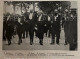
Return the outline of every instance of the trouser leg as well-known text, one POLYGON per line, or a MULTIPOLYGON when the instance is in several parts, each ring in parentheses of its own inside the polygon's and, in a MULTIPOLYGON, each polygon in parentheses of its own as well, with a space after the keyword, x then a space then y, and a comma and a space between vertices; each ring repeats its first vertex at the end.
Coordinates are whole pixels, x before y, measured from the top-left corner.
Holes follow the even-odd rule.
POLYGON ((6 36, 4 35, 6 35, 4 29, 3 31, 3 40, 5 41, 6 40, 6 36))
POLYGON ((48 38, 49 36, 50 38, 50 33, 51 33, 49 28, 48 38))
POLYGON ((52 35, 51 44, 54 44, 55 42, 55 32, 53 32, 52 35))
POLYGON ((26 37, 28 37, 28 31, 26 31, 26 37))
POLYGON ((70 43, 69 46, 69 50, 75 50, 74 44, 72 43, 70 43))
POLYGON ((18 44, 20 45, 22 42, 22 34, 18 34, 19 38, 18 44))
POLYGON ((65 44, 67 44, 67 38, 65 38, 65 44))
POLYGON ((68 41, 67 42, 68 38, 68 34, 67 36, 65 32, 65 44, 63 45, 67 45, 68 41))
POLYGON ((43 39, 39 39, 40 41, 39 40, 40 45, 43 45, 43 39))
POLYGON ((33 43, 33 36, 30 36, 30 45, 34 44, 33 43))
POLYGON ((34 31, 33 33, 29 33, 30 37, 30 45, 34 44, 33 43, 34 31))
POLYGON ((30 41, 30 45, 34 44, 33 43, 34 31, 34 22, 32 20, 29 26, 29 31, 30 41))
POLYGON ((25 38, 25 30, 23 33, 23 38, 25 38))
POLYGON ((11 39, 9 37, 8 39, 8 45, 12 44, 11 43, 11 39))
POLYGON ((59 44, 60 35, 60 31, 56 31, 56 43, 59 44))
POLYGON ((34 44, 33 43, 33 39, 30 39, 30 45, 34 44))

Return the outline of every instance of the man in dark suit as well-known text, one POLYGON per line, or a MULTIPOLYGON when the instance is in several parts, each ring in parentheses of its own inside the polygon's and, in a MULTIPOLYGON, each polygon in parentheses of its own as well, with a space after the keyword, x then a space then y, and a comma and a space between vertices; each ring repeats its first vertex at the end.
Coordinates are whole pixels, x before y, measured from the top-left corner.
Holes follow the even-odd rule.
POLYGON ((24 15, 24 26, 25 30, 24 31, 23 37, 24 39, 26 35, 26 39, 28 37, 29 25, 29 13, 27 11, 24 15))
POLYGON ((7 16, 4 16, 3 23, 3 40, 6 40, 6 33, 7 21, 7 16))
POLYGON ((21 23, 20 18, 15 19, 16 21, 15 22, 16 26, 16 30, 19 38, 18 44, 20 45, 22 42, 22 36, 23 30, 22 21, 21 23))
POLYGON ((63 19, 65 20, 64 24, 64 28, 65 38, 65 44, 63 45, 67 45, 68 44, 68 40, 67 40, 69 37, 69 17, 67 16, 66 15, 63 19))
POLYGON ((50 44, 54 44, 55 42, 55 34, 56 36, 56 42, 59 46, 60 33, 61 29, 60 24, 60 18, 61 16, 57 14, 59 13, 55 13, 53 17, 51 22, 52 24, 51 23, 52 31, 52 40, 50 44))
POLYGON ((30 45, 34 44, 33 43, 34 31, 34 29, 36 21, 35 22, 37 15, 35 15, 35 12, 30 11, 29 20, 29 31, 30 41, 30 45))
POLYGON ((64 37, 68 39, 66 39, 69 44, 69 50, 76 50, 77 48, 77 19, 71 12, 69 19, 70 20, 65 21, 64 27, 65 31, 65 32, 66 37, 64 37))
POLYGON ((14 30, 13 23, 12 25, 13 22, 10 16, 8 20, 7 19, 6 28, 6 37, 8 41, 8 45, 11 45, 11 41, 14 30))
POLYGON ((40 45, 43 45, 43 41, 44 33, 44 26, 45 24, 44 15, 41 14, 38 19, 37 26, 38 30, 37 28, 37 33, 39 40, 40 45))
POLYGON ((21 18, 22 28, 22 32, 23 30, 22 34, 23 34, 22 38, 25 38, 25 27, 26 29, 25 24, 24 16, 22 16, 21 18))

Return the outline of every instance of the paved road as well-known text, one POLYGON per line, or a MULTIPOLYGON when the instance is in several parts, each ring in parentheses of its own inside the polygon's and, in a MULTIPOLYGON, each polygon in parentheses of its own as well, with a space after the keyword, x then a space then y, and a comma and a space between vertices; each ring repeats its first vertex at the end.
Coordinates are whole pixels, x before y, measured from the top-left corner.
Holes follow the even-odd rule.
POLYGON ((18 43, 18 36, 16 34, 15 38, 12 39, 12 43, 9 47, 7 44, 7 41, 3 41, 3 50, 69 50, 69 45, 64 46, 66 45, 64 45, 65 40, 63 39, 65 39, 64 35, 64 31, 62 29, 60 39, 60 45, 58 45, 55 43, 54 45, 50 45, 51 41, 51 38, 49 38, 45 36, 44 35, 43 45, 42 47, 39 43, 39 39, 35 37, 34 38, 34 44, 32 45, 29 44, 30 40, 29 37, 21 40, 24 42, 20 45, 16 44, 18 43))

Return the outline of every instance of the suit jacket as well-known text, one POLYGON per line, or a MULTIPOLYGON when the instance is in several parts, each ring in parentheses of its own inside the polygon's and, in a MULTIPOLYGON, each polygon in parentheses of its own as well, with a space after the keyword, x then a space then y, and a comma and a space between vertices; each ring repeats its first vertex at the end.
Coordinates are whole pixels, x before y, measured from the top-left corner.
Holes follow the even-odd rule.
POLYGON ((61 16, 59 14, 57 18, 56 16, 56 20, 55 22, 55 18, 54 15, 52 19, 51 20, 52 25, 51 23, 51 25, 53 30, 60 30, 61 27, 60 26, 61 16))

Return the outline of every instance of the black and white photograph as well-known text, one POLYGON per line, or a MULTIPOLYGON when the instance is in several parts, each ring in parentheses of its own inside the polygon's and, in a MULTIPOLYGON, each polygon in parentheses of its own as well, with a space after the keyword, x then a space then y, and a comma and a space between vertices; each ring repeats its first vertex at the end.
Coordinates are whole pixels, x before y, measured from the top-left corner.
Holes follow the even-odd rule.
POLYGON ((77 36, 78 32, 77 25, 78 20, 77 16, 78 12, 77 14, 78 9, 77 5, 77 1, 4 1, 3 12, 3 27, 2 31, 3 29, 2 36, 2 50, 54 50, 71 51, 78 51, 78 40, 77 36))

